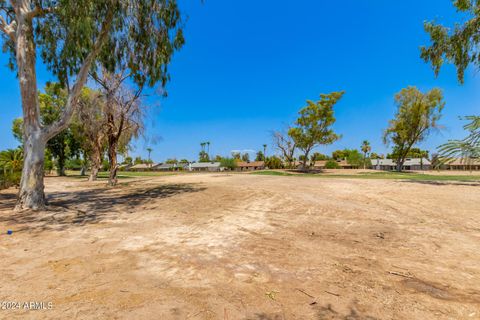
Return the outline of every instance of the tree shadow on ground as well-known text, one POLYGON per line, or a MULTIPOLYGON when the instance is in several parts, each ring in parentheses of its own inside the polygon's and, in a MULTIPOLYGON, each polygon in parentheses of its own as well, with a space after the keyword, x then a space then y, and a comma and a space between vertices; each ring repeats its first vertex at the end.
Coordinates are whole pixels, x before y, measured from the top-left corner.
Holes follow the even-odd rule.
POLYGON ((14 207, 17 196, 16 194, 10 193, 0 193, 0 210, 6 210, 11 209, 14 207))
MULTIPOLYGON (((8 214, 0 216, 0 222, 9 225, 15 225, 15 232, 27 231, 32 232, 39 232, 47 230, 65 230, 72 227, 98 223, 105 220, 115 220, 125 214, 134 214, 143 209, 145 205, 150 204, 156 200, 172 197, 186 193, 200 192, 206 189, 192 184, 170 184, 146 188, 102 188, 50 194, 47 199, 48 203, 48 211, 37 212, 31 211, 12 212, 8 214)), ((9 195, 1 195, 9 197, 10 201, 6 201, 10 208, 14 207, 15 194, 11 200, 9 195)))
POLYGON ((469 182, 470 181, 444 181, 424 180, 403 180, 400 182, 406 183, 421 184, 425 185, 442 186, 446 186, 450 185, 457 186, 463 186, 480 187, 480 182, 478 181, 473 180, 469 182))
POLYGON ((327 305, 318 307, 317 306, 316 319, 321 320, 378 320, 378 318, 362 314, 354 309, 355 308, 350 308, 350 314, 342 314, 334 310, 331 304, 327 305))
MULTIPOLYGON (((315 316, 311 319, 326 320, 380 320, 374 317, 362 314, 353 307, 350 308, 350 314, 343 314, 338 312, 334 310, 331 304, 328 304, 324 306, 317 306, 316 304, 314 308, 315 312, 315 316)), ((276 313, 272 314, 262 313, 257 313, 252 317, 247 317, 246 320, 285 320, 285 317, 283 315, 276 313)))

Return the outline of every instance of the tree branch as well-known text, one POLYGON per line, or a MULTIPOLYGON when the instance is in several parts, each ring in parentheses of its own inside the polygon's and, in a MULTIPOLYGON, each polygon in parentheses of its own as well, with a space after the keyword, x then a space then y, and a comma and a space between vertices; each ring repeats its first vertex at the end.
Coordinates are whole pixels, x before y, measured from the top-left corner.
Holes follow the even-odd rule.
POLYGON ((13 21, 9 24, 7 24, 3 16, 0 15, 0 30, 8 36, 13 41, 15 41, 15 31, 16 23, 17 22, 13 21))
POLYGON ((57 7, 41 8, 43 7, 37 6, 35 8, 27 13, 26 16, 28 19, 32 19, 35 17, 40 17, 53 12, 57 9, 57 7))
POLYGON ((102 28, 91 52, 86 57, 78 74, 72 89, 69 94, 65 108, 62 113, 59 120, 48 127, 44 128, 44 132, 47 141, 61 131, 66 129, 77 106, 77 101, 82 89, 85 84, 91 67, 95 59, 107 38, 112 24, 114 13, 113 6, 109 11, 105 20, 102 24, 102 28))

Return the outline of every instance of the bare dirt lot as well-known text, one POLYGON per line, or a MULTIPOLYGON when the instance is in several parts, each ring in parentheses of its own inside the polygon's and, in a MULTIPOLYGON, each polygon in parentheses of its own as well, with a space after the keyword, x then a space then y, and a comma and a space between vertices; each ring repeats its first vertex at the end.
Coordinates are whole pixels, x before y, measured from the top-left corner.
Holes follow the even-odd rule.
POLYGON ((103 182, 91 184, 79 179, 65 178, 46 178, 46 190, 53 211, 38 213, 12 213, 15 189, 0 192, 0 301, 31 302, 53 302, 52 310, 0 310, 0 318, 67 319, 347 319, 480 319, 480 185, 474 183, 380 180, 262 176, 243 174, 188 174, 122 180, 122 185, 113 189, 105 187, 103 182), (5 235, 7 228, 14 231, 12 235, 5 235))

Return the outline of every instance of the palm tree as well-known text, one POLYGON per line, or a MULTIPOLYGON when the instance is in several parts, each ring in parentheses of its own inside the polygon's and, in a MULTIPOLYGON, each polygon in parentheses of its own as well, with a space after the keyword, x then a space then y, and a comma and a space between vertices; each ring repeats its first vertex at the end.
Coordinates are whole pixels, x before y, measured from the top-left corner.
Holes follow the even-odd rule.
POLYGON ((263 144, 263 150, 264 160, 265 162, 267 157, 266 154, 267 144, 263 144))
POLYGON ((3 168, 4 174, 5 174, 7 170, 9 170, 13 173, 15 171, 21 171, 23 166, 23 150, 19 148, 17 149, 10 149, 0 152, 0 168, 3 168))
POLYGON ((367 152, 368 154, 371 150, 371 147, 369 142, 366 140, 365 140, 362 142, 361 149, 364 154, 364 171, 366 168, 366 162, 367 152))
POLYGON ((463 128, 471 133, 467 137, 462 140, 451 140, 438 147, 441 159, 440 164, 453 162, 456 158, 460 158, 461 162, 468 166, 471 172, 474 159, 480 158, 480 116, 468 116, 463 119, 471 121, 463 128))
POLYGON ((207 148, 207 153, 209 160, 210 158, 210 151, 209 153, 210 142, 208 141, 206 142, 207 148))
POLYGON ((146 149, 148 153, 148 158, 150 164, 151 162, 151 153, 153 150, 153 149, 149 147, 147 148, 146 149))

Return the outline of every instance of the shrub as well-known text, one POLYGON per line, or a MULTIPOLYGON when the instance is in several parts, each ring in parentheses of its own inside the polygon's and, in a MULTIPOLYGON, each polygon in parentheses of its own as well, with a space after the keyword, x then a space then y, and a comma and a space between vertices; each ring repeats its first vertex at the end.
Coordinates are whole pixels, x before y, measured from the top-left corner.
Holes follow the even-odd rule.
POLYGON ((6 189, 11 187, 14 186, 18 187, 20 183, 21 173, 20 171, 16 171, 14 172, 4 172, 0 173, 0 189, 6 189))
POLYGON ((327 169, 339 169, 340 167, 338 163, 334 160, 330 160, 326 162, 325 167, 327 169))

